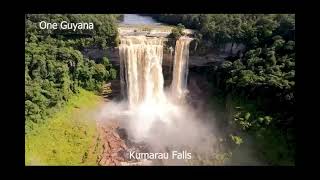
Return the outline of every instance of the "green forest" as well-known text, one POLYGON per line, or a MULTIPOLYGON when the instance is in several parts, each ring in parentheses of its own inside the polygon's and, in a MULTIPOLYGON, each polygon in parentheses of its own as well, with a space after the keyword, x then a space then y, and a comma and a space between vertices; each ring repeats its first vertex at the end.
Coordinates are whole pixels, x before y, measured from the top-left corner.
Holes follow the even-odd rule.
MULTIPOLYGON (((294 165, 295 149, 294 122, 295 110, 295 15, 289 14, 188 14, 184 15, 170 14, 149 14, 159 21, 173 25, 182 24, 172 33, 175 37, 180 35, 181 31, 181 25, 185 27, 198 30, 195 36, 198 43, 198 52, 218 47, 226 43, 242 43, 247 47, 243 54, 227 57, 225 61, 220 65, 211 65, 203 72, 212 85, 216 92, 214 100, 220 102, 224 106, 233 106, 235 111, 231 113, 232 119, 230 128, 241 129, 242 132, 247 132, 251 134, 259 144, 258 151, 260 155, 272 165, 294 165)), ((238 136, 231 135, 236 144, 242 144, 241 132, 238 132, 238 136)), ((224 111, 230 111, 230 107, 226 107, 224 111)))
POLYGON ((36 14, 38 15, 26 15, 25 24, 26 28, 25 35, 25 120, 26 148, 26 164, 68 164, 72 165, 79 164, 96 164, 95 159, 86 162, 82 161, 82 156, 88 153, 87 150, 96 133, 95 124, 90 121, 90 118, 81 118, 82 121, 76 122, 77 117, 73 116, 73 108, 82 108, 89 109, 97 103, 99 99, 95 94, 100 95, 103 84, 109 80, 116 78, 117 72, 106 57, 99 60, 94 60, 86 58, 81 52, 84 48, 91 47, 105 48, 117 46, 119 42, 116 22, 118 21, 119 15, 61 15, 36 14), (53 22, 57 22, 64 21, 77 23, 78 22, 94 22, 94 30, 87 31, 57 30, 42 30, 38 27, 40 21, 53 22))
POLYGON ((100 92, 104 82, 116 78, 116 71, 109 62, 107 58, 103 58, 98 62, 85 58, 81 52, 82 48, 95 46, 103 48, 116 46, 118 42, 118 35, 116 23, 118 15, 26 15, 26 22, 25 51, 25 103, 26 133, 32 128, 34 123, 38 123, 47 118, 54 109, 61 106, 65 102, 74 94, 78 93, 80 88, 92 91, 100 92), (86 32, 79 32, 60 30, 39 30, 38 23, 43 20, 50 22, 58 22, 64 20, 68 22, 80 22, 85 21, 93 22, 95 26, 94 31, 86 32))
MULTIPOLYGON (((194 37, 198 47, 194 52, 200 54, 209 50, 217 48, 227 43, 237 44, 242 43, 246 47, 244 53, 238 53, 225 59, 222 64, 212 64, 205 67, 200 73, 207 78, 211 85, 209 91, 212 91, 212 101, 221 105, 221 110, 229 113, 230 117, 225 119, 226 131, 230 133, 230 138, 236 148, 246 141, 247 134, 255 140, 258 156, 271 165, 295 165, 295 149, 296 145, 294 124, 295 108, 295 15, 287 14, 144 14, 152 17, 160 22, 178 27, 172 30, 171 37, 176 38, 182 35, 182 29, 187 28, 196 30, 194 37)), ((101 94, 104 83, 117 78, 118 73, 106 57, 96 60, 85 58, 82 52, 85 48, 92 47, 103 49, 117 47, 120 42, 119 34, 117 28, 122 15, 118 14, 99 15, 89 14, 64 15, 58 14, 42 14, 32 15, 28 14, 25 18, 25 118, 26 154, 31 157, 35 155, 36 144, 41 146, 43 140, 38 135, 42 128, 51 129, 48 125, 50 119, 59 119, 56 123, 62 123, 63 117, 71 117, 60 113, 63 109, 76 106, 73 102, 80 102, 92 107, 92 98, 96 101, 101 94), (38 29, 38 23, 43 20, 50 22, 94 22, 94 30, 80 30, 74 31, 58 30, 42 30, 38 29), (79 95, 86 98, 79 100, 79 95), (35 144, 31 141, 36 139, 35 144)), ((83 154, 81 146, 74 154, 74 158, 67 157, 60 159, 54 159, 56 155, 59 150, 67 151, 80 145, 75 143, 66 148, 57 149, 42 155, 53 157, 44 161, 50 164, 59 163, 66 161, 71 164, 83 154)), ((85 150, 91 140, 85 139, 94 136, 93 130, 82 130, 91 125, 87 124, 81 128, 81 135, 75 133, 73 138, 80 137, 86 145, 85 150)), ((64 137, 67 130, 62 129, 65 133, 58 134, 51 141, 64 137)), ((28 164, 32 164, 33 159, 26 158, 28 164)), ((52 144, 48 149, 58 145, 52 144)), ((83 164, 82 160, 75 164, 83 164)), ((95 164, 93 160, 88 164, 95 164)))

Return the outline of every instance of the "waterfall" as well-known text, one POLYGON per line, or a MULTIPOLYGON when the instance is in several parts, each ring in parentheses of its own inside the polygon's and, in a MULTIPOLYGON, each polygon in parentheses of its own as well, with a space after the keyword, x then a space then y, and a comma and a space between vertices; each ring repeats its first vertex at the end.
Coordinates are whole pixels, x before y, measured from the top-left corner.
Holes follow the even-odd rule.
MULTIPOLYGON (((163 40, 160 38, 140 36, 125 36, 127 37, 122 37, 119 49, 121 71, 120 69, 121 88, 122 96, 128 98, 129 105, 131 106, 139 104, 143 102, 158 102, 163 101, 166 97, 163 89, 164 81, 162 70, 163 46, 163 40)), ((176 97, 178 99, 183 98, 186 92, 187 88, 188 65, 189 53, 189 46, 192 39, 187 37, 180 37, 176 42, 173 66, 171 89, 171 93, 172 97, 176 97)))
POLYGON ((176 41, 175 52, 174 61, 173 72, 172 85, 171 83, 172 96, 179 98, 177 99, 183 98, 186 92, 187 88, 188 67, 189 53, 189 46, 192 39, 187 37, 181 37, 176 41))
POLYGON ((159 103, 165 99, 164 90, 163 91, 164 81, 162 70, 163 46, 163 42, 161 38, 153 38, 142 36, 126 36, 121 39, 121 43, 119 48, 120 58, 121 74, 122 94, 125 95, 125 91, 126 89, 129 106, 133 106, 143 103, 141 102, 159 103))
POLYGON ((168 96, 164 91, 164 79, 162 70, 163 50, 163 39, 161 38, 141 36, 126 36, 121 38, 121 43, 119 47, 121 72, 120 71, 122 94, 127 97, 129 108, 128 112, 131 119, 132 119, 130 127, 135 139, 142 139, 148 136, 153 125, 158 122, 163 122, 168 125, 174 122, 174 119, 181 116, 180 107, 181 103, 176 104, 176 97, 182 98, 186 89, 189 48, 190 38, 180 38, 177 42, 174 61, 173 76, 171 87, 173 93, 168 96))

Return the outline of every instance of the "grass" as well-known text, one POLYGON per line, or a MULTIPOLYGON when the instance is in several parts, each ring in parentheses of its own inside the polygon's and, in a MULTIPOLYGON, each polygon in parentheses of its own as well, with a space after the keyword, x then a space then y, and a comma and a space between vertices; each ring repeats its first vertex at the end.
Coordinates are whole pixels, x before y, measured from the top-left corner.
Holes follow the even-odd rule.
POLYGON ((25 161, 26 165, 96 165, 100 148, 94 146, 100 146, 95 120, 91 113, 93 113, 95 108, 102 102, 101 98, 93 93, 81 89, 79 94, 75 95, 56 113, 52 117, 47 119, 44 124, 35 124, 35 127, 32 131, 25 135, 25 161), (90 149, 95 149, 92 151, 90 153, 90 149))

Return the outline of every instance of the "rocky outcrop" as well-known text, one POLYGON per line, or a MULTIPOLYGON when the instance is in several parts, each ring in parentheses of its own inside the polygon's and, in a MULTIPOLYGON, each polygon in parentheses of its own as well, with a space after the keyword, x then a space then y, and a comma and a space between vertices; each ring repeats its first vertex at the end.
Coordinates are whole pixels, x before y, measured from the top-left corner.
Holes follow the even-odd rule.
POLYGON ((104 166, 131 166, 148 165, 152 165, 152 161, 144 159, 142 160, 130 159, 129 154, 130 151, 141 152, 147 152, 148 150, 147 146, 143 143, 136 143, 129 140, 127 135, 125 129, 120 128, 118 120, 109 120, 105 122, 101 121, 98 125, 100 129, 99 133, 102 138, 103 146, 103 150, 100 161, 99 160, 99 165, 104 166))
POLYGON ((226 43, 223 48, 219 49, 220 51, 230 55, 237 55, 238 53, 242 53, 245 49, 245 45, 241 43, 226 43))
POLYGON ((120 165, 120 162, 124 162, 125 160, 122 154, 122 152, 126 150, 127 148, 124 142, 116 132, 116 127, 117 129, 118 125, 115 121, 111 121, 106 124, 100 125, 101 131, 100 129, 100 133, 102 136, 103 146, 103 150, 102 157, 99 163, 99 165, 105 166, 116 165, 120 165))
MULTIPOLYGON (((232 56, 243 56, 243 52, 245 51, 245 45, 240 43, 227 43, 220 46, 212 49, 213 45, 211 42, 202 41, 200 45, 196 40, 195 40, 190 43, 189 68, 191 69, 208 66, 208 65, 223 62, 227 57, 232 56)), ((157 29, 144 30, 142 27, 139 31, 131 27, 130 28, 123 27, 119 29, 121 35, 129 35, 127 34, 136 35, 141 35, 162 37, 164 39, 163 58, 162 65, 163 63, 163 70, 166 71, 165 76, 165 80, 170 81, 171 79, 166 77, 171 77, 172 68, 174 57, 174 51, 176 40, 164 37, 170 32, 169 30, 157 29)), ((82 52, 84 56, 90 59, 97 60, 107 57, 109 60, 118 71, 119 73, 120 67, 120 62, 119 51, 118 46, 114 48, 101 49, 93 48, 88 48, 83 50, 82 52)), ((195 33, 190 30, 186 30, 189 33, 195 33)))

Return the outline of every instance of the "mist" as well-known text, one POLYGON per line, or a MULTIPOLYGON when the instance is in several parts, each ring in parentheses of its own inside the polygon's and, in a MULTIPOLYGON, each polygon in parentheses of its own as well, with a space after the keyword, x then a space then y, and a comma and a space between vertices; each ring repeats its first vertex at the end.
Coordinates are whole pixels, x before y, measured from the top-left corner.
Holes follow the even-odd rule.
MULTIPOLYGON (((150 153, 159 153, 177 151, 186 151, 191 153, 191 159, 196 161, 196 165, 205 164, 196 159, 205 159, 206 164, 215 164, 215 156, 221 149, 217 137, 222 137, 216 126, 215 114, 207 110, 203 110, 201 106, 195 107, 190 104, 186 98, 188 95, 187 85, 188 71, 189 47, 191 39, 184 37, 177 40, 173 65, 173 71, 172 84, 168 87, 164 87, 164 82, 162 69, 163 47, 163 42, 161 38, 148 38, 144 36, 126 36, 121 39, 121 44, 119 48, 120 58, 120 66, 121 70, 120 77, 122 95, 126 94, 122 101, 118 102, 109 102, 101 109, 98 119, 104 122, 115 120, 119 123, 119 127, 125 130, 127 139, 131 142, 144 144, 150 153)), ((162 160, 162 165, 187 165, 191 163, 186 160, 162 160)))
MULTIPOLYGON (((191 152, 193 160, 197 155, 201 154, 205 155, 214 152, 216 147, 218 132, 214 124, 214 118, 211 114, 206 116, 208 119, 203 118, 205 115, 198 109, 196 109, 185 102, 179 103, 173 103, 169 98, 167 103, 161 105, 157 104, 140 104, 133 108, 129 108, 127 101, 115 102, 108 102, 101 110, 98 117, 103 123, 112 120, 117 120, 119 123, 119 127, 125 129, 129 140, 138 143, 143 143, 147 145, 150 152, 186 151, 191 152)), ((186 164, 185 161, 174 162, 174 164, 186 164)), ((167 161, 168 165, 174 161, 167 161)))

